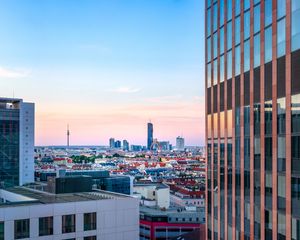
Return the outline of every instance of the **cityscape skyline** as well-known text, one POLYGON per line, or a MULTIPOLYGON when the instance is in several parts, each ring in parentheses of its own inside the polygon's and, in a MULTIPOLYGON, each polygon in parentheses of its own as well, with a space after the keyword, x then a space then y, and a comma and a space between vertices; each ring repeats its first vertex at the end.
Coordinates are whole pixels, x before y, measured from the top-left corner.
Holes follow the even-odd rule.
POLYGON ((123 137, 138 144, 144 144, 145 123, 150 118, 155 118, 157 139, 175 139, 178 134, 184 134, 188 145, 204 145, 204 96, 204 63, 204 28, 200 23, 204 7, 204 2, 195 0, 183 1, 126 1, 126 5, 118 1, 76 1, 71 5, 63 1, 48 1, 38 2, 28 0, 24 1, 1 1, 0 20, 1 37, 0 44, 0 95, 4 97, 20 97, 36 103, 36 145, 65 145, 65 128, 68 123, 72 131, 71 144, 80 145, 92 144, 99 145, 106 144, 108 138, 113 135, 117 138, 123 137), (63 16, 68 11, 68 17, 63 16), (168 17, 164 16, 167 11, 168 17))

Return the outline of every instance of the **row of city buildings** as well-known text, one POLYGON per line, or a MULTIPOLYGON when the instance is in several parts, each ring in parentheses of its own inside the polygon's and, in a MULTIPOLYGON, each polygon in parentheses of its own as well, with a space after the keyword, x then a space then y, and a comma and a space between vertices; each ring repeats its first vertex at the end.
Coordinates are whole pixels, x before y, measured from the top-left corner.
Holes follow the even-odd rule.
MULTIPOLYGON (((125 151, 144 151, 148 150, 161 151, 169 151, 173 150, 173 148, 172 143, 171 145, 169 141, 158 141, 157 139, 153 138, 153 124, 151 123, 147 123, 147 146, 137 145, 129 145, 129 143, 127 140, 123 140, 123 142, 120 141, 122 140, 115 140, 114 138, 110 138, 109 141, 109 145, 110 149, 121 149, 125 151)), ((179 136, 176 139, 176 145, 174 149, 175 150, 180 151, 184 151, 185 149, 185 141, 183 137, 179 136)))

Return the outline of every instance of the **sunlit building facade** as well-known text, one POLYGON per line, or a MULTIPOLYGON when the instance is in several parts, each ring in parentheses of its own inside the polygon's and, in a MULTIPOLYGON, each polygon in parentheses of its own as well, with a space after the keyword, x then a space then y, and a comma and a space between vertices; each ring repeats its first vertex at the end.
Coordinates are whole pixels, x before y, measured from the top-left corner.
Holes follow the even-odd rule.
POLYGON ((206 0, 206 100, 207 181, 207 203, 206 216, 207 222, 206 233, 207 239, 300 239, 300 0, 206 0))

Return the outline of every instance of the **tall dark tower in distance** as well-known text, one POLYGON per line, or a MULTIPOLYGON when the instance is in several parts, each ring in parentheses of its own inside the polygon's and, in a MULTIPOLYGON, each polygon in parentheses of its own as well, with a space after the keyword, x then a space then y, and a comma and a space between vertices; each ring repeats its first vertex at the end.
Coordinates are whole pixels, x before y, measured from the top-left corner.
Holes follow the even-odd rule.
POLYGON ((70 142, 70 136, 69 125, 67 125, 67 148, 69 148, 70 142))
POLYGON ((147 137, 147 149, 150 150, 151 148, 151 147, 153 140, 153 125, 150 121, 147 125, 147 134, 148 132, 147 137))

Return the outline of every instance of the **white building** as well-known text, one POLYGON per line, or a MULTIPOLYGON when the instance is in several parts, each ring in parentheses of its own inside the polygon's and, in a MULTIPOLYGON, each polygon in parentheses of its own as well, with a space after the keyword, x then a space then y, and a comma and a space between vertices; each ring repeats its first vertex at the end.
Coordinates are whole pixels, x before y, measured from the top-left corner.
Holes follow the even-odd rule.
POLYGON ((0 146, 0 179, 1 185, 9 186, 26 184, 34 181, 34 128, 35 124, 34 109, 35 108, 34 103, 25 103, 22 99, 6 98, 0 98, 0 132, 2 140, 0 146))
POLYGON ((135 240, 139 239, 139 203, 137 199, 125 195, 108 193, 103 191, 96 191, 80 193, 53 194, 24 187, 15 187, 7 190, 0 190, 0 199, 2 203, 0 205, 0 230, 4 228, 4 232, 0 232, 0 239, 10 240, 15 239, 29 239, 44 240, 52 239, 103 240, 135 240))
POLYGON ((152 207, 157 207, 167 209, 170 207, 170 189, 168 185, 162 184, 138 184, 134 185, 134 194, 138 195, 140 197, 140 201, 142 205, 152 207))
POLYGON ((185 145, 184 138, 179 136, 176 138, 176 150, 181 151, 183 151, 185 147, 185 145))

